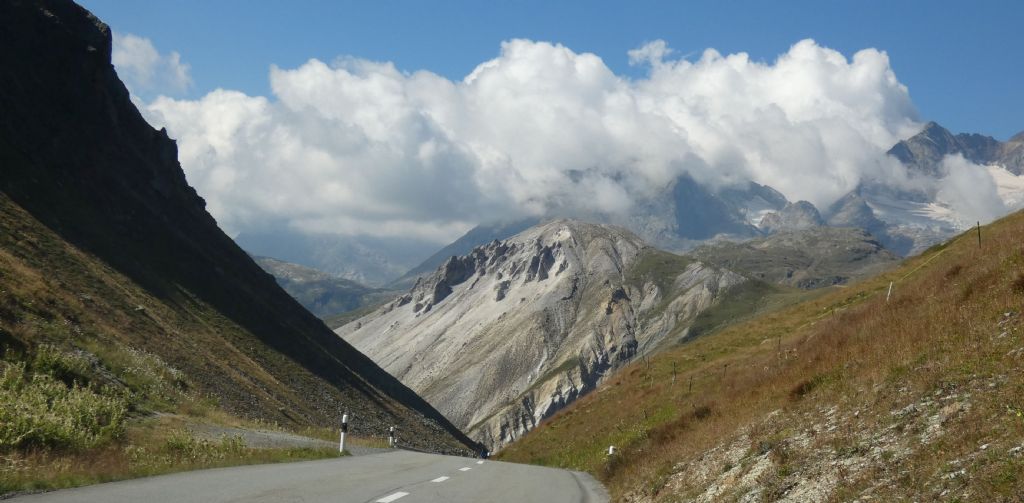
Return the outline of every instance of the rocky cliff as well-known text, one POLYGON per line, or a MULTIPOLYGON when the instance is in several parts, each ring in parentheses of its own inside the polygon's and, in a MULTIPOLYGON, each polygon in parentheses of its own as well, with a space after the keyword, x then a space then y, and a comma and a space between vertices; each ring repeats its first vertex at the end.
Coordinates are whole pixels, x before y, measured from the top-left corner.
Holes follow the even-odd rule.
POLYGON ((511 238, 478 247, 465 256, 450 258, 432 274, 423 278, 406 294, 369 315, 338 329, 337 333, 419 393, 473 437, 495 448, 514 440, 544 419, 591 389, 614 370, 665 341, 685 335, 685 327, 749 280, 738 274, 648 247, 632 233, 618 228, 559 219, 527 230, 511 238))

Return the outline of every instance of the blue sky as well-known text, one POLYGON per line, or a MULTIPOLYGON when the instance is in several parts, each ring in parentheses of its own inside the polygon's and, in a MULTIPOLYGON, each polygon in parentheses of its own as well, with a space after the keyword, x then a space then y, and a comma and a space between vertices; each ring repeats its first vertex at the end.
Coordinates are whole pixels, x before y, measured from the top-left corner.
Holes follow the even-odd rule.
POLYGON ((191 68, 193 85, 183 97, 199 97, 216 88, 236 89, 251 95, 270 95, 268 72, 271 64, 294 69, 313 57, 329 62, 342 55, 395 63, 402 71, 428 70, 454 80, 461 79, 479 63, 498 56, 502 40, 522 38, 560 43, 577 52, 594 52, 618 75, 634 76, 645 70, 629 66, 627 52, 651 40, 662 39, 680 55, 698 55, 709 46, 724 54, 745 51, 755 60, 771 61, 800 39, 811 38, 848 56, 870 46, 887 52, 898 79, 907 86, 922 119, 935 120, 954 131, 980 132, 1004 139, 1024 128, 1024 100, 1020 92, 1024 71, 1019 56, 1024 43, 1024 2, 874 1, 842 2, 756 2, 734 1, 692 2, 449 1, 443 2, 403 1, 350 2, 336 1, 166 1, 82 0, 83 4, 118 31, 149 38, 160 52, 176 51, 191 68))

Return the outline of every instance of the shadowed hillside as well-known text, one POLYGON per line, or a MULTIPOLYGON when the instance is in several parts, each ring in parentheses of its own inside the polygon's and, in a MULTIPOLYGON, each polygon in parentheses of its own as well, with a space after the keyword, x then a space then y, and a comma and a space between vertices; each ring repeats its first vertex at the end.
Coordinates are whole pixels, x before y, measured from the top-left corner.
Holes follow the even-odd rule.
POLYGON ((175 376, 167 400, 136 400, 130 409, 173 409, 173 395, 184 394, 242 417, 297 426, 336 424, 343 409, 354 413, 363 432, 381 431, 396 423, 429 450, 458 450, 469 441, 428 404, 334 334, 323 323, 293 300, 219 229, 178 166, 175 142, 146 124, 112 68, 110 28, 71 1, 0 2, 0 220, 0 340, 5 352, 4 372, 46 373, 41 365, 18 366, 48 351, 80 357, 81 369, 63 374, 69 387, 95 381, 97 393, 107 385, 125 387, 129 393, 142 393, 120 374, 116 355, 152 354, 175 376))

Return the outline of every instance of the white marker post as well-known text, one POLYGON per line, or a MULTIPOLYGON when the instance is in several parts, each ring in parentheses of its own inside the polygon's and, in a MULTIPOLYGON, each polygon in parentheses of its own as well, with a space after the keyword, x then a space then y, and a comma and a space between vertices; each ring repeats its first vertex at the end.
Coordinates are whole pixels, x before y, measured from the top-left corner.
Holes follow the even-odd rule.
POLYGON ((609 457, 614 456, 615 452, 615 446, 611 445, 613 446, 609 446, 608 451, 608 455, 609 457))
POLYGON ((396 443, 395 430, 395 426, 390 426, 389 429, 388 439, 390 448, 395 448, 396 443))
POLYGON ((345 448, 345 440, 346 434, 348 430, 348 421, 349 417, 347 413, 343 413, 342 420, 340 438, 339 452, 344 452, 345 448))
POLYGON ((891 295, 893 286, 893 282, 891 281, 889 286, 886 298, 886 303, 888 303, 891 295))

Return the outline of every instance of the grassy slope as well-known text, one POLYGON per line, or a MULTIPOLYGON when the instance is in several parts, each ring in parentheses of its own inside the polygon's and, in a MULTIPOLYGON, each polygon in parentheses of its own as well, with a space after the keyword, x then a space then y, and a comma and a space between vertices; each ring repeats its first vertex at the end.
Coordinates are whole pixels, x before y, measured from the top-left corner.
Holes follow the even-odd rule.
POLYGON ((1024 213, 1016 213, 985 228, 982 248, 972 232, 906 261, 902 267, 826 295, 731 326, 623 369, 603 386, 549 420, 502 453, 502 459, 582 469, 595 474, 609 486, 616 499, 671 501, 696 497, 718 483, 713 499, 736 499, 752 489, 755 499, 776 499, 815 487, 824 489, 814 499, 846 500, 865 493, 885 501, 924 494, 951 499, 986 501, 1005 499, 1024 493, 1024 462, 1016 449, 1024 441, 1021 308, 1024 303, 1024 213), (609 444, 618 446, 621 454, 610 459, 604 454, 609 444), (886 303, 886 289, 894 281, 893 297, 886 303), (731 456, 718 455, 738 445, 731 456), (679 372, 673 385, 673 367, 679 372))

